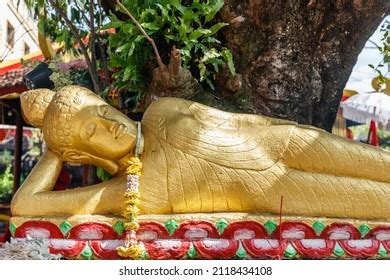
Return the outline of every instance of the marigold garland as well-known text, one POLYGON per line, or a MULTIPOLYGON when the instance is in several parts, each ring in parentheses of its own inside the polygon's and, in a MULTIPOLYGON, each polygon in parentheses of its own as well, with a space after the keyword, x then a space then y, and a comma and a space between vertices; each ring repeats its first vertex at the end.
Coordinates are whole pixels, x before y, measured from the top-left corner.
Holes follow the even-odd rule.
POLYGON ((119 256, 126 258, 137 259, 142 258, 143 250, 139 243, 137 239, 136 232, 139 228, 138 217, 140 211, 138 206, 140 205, 139 180, 141 173, 142 167, 142 163, 139 158, 136 156, 131 158, 127 162, 128 166, 126 170, 127 178, 126 190, 124 196, 125 199, 124 204, 124 209, 122 214, 125 220, 124 226, 126 233, 126 242, 125 246, 121 246, 117 248, 117 252, 119 256))

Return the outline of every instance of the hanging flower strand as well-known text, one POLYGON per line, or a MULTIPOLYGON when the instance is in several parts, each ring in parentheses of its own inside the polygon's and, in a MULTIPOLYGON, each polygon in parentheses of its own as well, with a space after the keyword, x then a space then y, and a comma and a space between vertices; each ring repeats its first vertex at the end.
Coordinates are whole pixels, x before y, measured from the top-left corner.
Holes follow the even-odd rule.
POLYGON ((139 180, 141 175, 142 163, 138 156, 140 151, 141 133, 141 126, 139 122, 137 122, 137 140, 135 151, 135 156, 130 158, 126 163, 128 167, 126 168, 127 182, 124 197, 125 199, 123 212, 122 214, 125 220, 124 225, 126 236, 125 246, 121 246, 117 248, 118 255, 124 258, 140 259, 143 253, 143 250, 137 239, 136 233, 139 228, 138 217, 140 212, 139 207, 140 203, 139 180))

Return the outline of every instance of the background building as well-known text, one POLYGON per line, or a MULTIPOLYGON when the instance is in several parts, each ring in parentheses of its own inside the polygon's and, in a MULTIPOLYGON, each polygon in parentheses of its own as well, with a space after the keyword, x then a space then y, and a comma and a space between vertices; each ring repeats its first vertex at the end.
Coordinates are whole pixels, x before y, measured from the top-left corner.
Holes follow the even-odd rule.
POLYGON ((39 51, 37 21, 33 19, 32 13, 27 8, 23 1, 13 0, 0 0, 0 63, 4 61, 19 59, 29 53, 39 51))

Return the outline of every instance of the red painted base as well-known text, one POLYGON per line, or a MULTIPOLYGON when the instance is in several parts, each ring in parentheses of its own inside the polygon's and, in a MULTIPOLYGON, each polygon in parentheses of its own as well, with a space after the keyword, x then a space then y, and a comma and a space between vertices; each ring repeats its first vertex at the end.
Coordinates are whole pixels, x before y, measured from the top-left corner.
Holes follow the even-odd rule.
MULTIPOLYGON (((186 221, 179 224, 171 219, 164 224, 153 221, 141 222, 141 226, 137 233, 139 241, 144 249, 144 258, 155 259, 235 259, 250 258, 261 259, 304 258, 311 259, 344 258, 389 258, 390 244, 390 228, 386 226, 378 226, 372 229, 362 225, 358 228, 351 224, 343 223, 334 223, 326 226, 317 224, 312 226, 301 222, 284 222, 279 226, 271 222, 263 224, 253 221, 218 222, 214 225, 211 221, 194 220, 186 221)), ((120 259, 116 252, 116 248, 124 244, 123 223, 118 221, 114 226, 104 223, 82 223, 72 227, 70 223, 64 222, 59 226, 46 221, 27 221, 18 227, 14 226, 13 237, 17 239, 48 239, 50 243, 50 252, 54 254, 61 254, 68 259, 77 259, 81 258, 92 259, 120 259)))

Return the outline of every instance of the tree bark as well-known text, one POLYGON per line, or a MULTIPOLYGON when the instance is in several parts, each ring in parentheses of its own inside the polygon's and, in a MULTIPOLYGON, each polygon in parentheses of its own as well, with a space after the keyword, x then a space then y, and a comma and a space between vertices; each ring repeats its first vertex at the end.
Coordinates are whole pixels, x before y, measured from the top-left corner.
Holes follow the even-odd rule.
POLYGON ((232 78, 226 70, 221 72, 217 81, 217 95, 221 96, 216 105, 221 108, 234 111, 255 113, 297 121, 306 124, 311 124, 330 131, 334 122, 343 90, 358 56, 368 39, 380 24, 386 14, 390 13, 390 1, 386 0, 247 0, 243 1, 225 0, 225 5, 220 14, 222 20, 231 24, 223 32, 225 45, 232 50, 238 75, 232 78), (238 78, 239 87, 230 86, 238 78))

